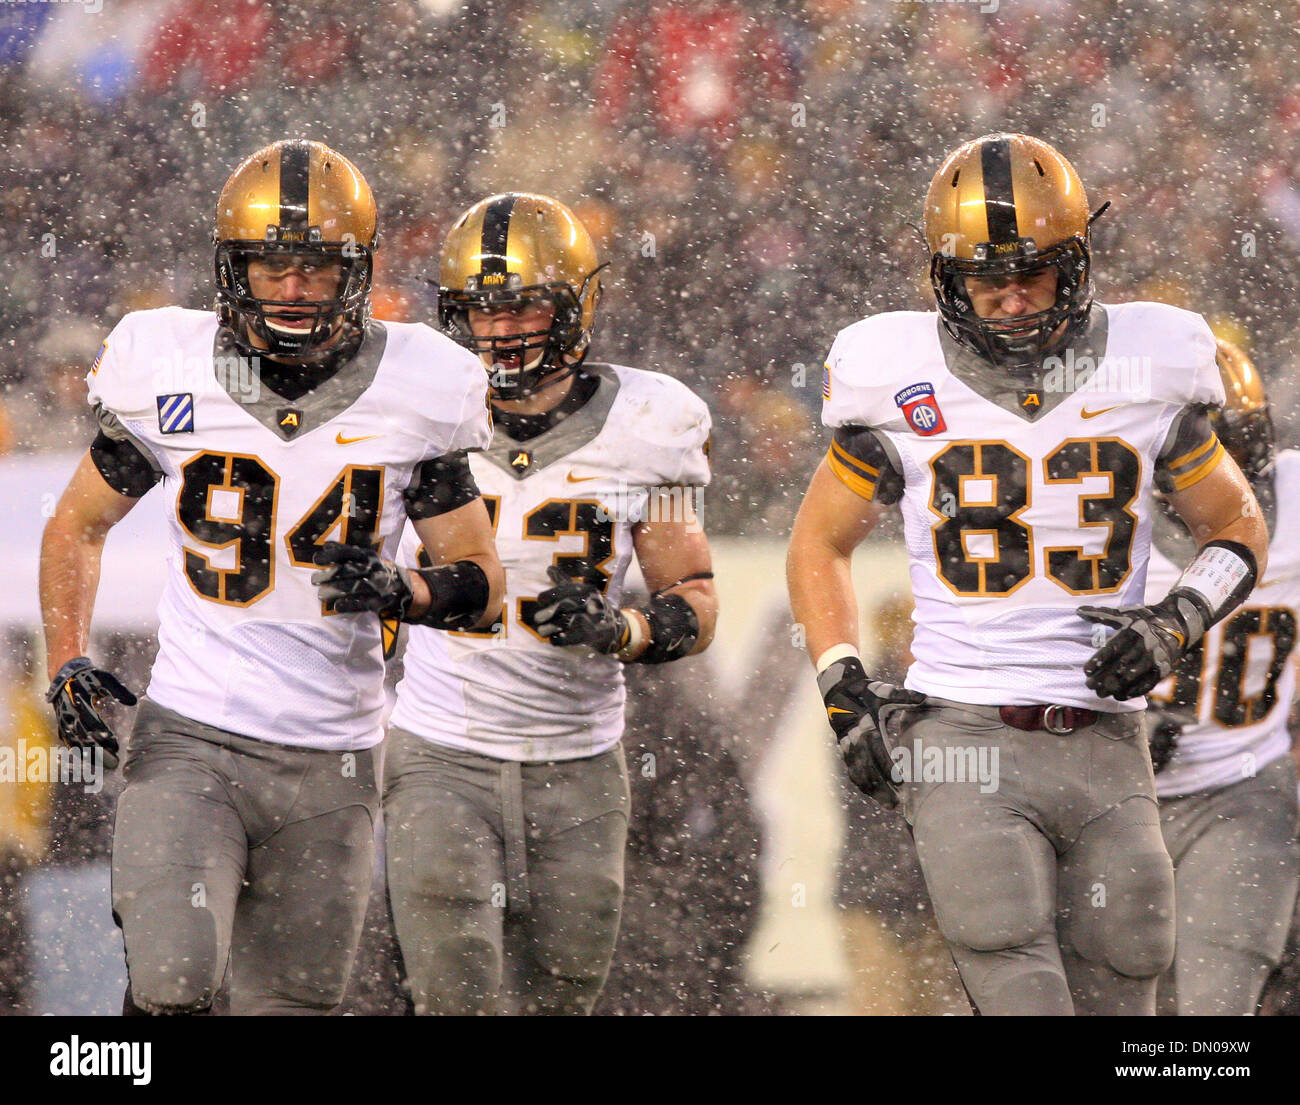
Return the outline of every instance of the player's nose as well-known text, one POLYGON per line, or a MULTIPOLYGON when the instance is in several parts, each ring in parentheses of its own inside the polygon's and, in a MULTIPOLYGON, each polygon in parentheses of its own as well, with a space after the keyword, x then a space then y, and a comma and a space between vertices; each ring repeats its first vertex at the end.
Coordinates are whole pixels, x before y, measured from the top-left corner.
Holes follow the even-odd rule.
POLYGON ((287 300, 306 300, 311 298, 309 293, 310 283, 306 274, 301 270, 292 268, 285 271, 280 278, 280 298, 287 300))
POLYGON ((1026 288, 1021 284, 1013 282, 1004 290, 1001 301, 1001 308, 1005 314, 1016 316, 1027 313, 1033 308, 1026 288))
POLYGON ((517 333, 522 332, 519 320, 514 315, 502 313, 493 316, 490 320, 490 332, 493 337, 509 337, 517 333))

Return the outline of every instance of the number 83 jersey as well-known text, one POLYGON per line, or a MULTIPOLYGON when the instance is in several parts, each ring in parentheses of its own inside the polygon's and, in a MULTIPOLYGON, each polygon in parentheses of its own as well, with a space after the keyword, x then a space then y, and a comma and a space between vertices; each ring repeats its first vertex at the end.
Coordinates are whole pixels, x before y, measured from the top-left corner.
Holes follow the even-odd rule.
POLYGON ((823 422, 835 430, 827 465, 842 482, 868 500, 901 503, 915 604, 913 658, 906 685, 923 693, 975 704, 1060 704, 1107 711, 1141 710, 1143 703, 1099 698, 1085 686, 1083 666, 1100 642, 1075 610, 1082 604, 1117 606, 1142 602, 1151 536, 1149 490, 1187 489, 1214 468, 1223 454, 1202 407, 1223 402, 1212 334, 1200 316, 1155 302, 1093 307, 1088 327, 1075 344, 1032 376, 1016 377, 952 342, 933 313, 903 312, 872 316, 840 332, 829 354, 823 390, 823 422))
MULTIPOLYGON (((506 574, 506 601, 494 626, 480 631, 444 631, 412 625, 391 722, 427 740, 502 760, 532 762, 577 759, 600 754, 619 742, 623 729, 624 688, 621 661, 581 645, 556 647, 537 634, 531 622, 539 594, 553 585, 547 574, 551 565, 600 587, 614 604, 621 604, 625 575, 634 552, 633 533, 638 521, 672 521, 679 510, 688 523, 695 517, 697 490, 709 481, 706 447, 711 423, 706 405, 680 382, 661 374, 609 364, 585 368, 599 385, 582 406, 536 437, 517 442, 498 425, 491 448, 468 458, 493 522, 496 546, 506 574)), ((404 563, 415 564, 424 551, 409 525, 399 555, 404 563)))
POLYGON ((127 315, 110 335, 87 381, 106 434, 131 441, 155 466, 172 501, 168 525, 170 570, 159 609, 159 648, 147 693, 151 699, 193 720, 273 743, 329 750, 363 749, 380 742, 384 702, 381 627, 373 614, 334 613, 311 583, 316 549, 331 539, 394 553, 405 514, 403 492, 423 493, 421 481, 437 467, 422 463, 449 452, 488 445, 491 435, 484 373, 477 359, 426 325, 371 322, 357 351, 341 369, 296 402, 286 401, 262 382, 255 365, 237 355, 213 313, 167 308, 127 315))

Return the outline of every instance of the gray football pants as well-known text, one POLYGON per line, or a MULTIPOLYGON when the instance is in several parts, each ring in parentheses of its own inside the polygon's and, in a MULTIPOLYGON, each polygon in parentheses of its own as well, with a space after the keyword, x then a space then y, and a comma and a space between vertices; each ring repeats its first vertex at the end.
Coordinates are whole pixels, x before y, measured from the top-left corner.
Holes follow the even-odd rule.
POLYGON ((126 785, 118 801, 112 855, 113 911, 123 932, 133 1002, 150 1013, 197 1012, 209 1006, 229 966, 231 1014, 325 1014, 341 1002, 362 929, 373 869, 373 827, 377 804, 372 752, 336 753, 274 745, 197 723, 146 699, 141 702, 122 768, 126 785))
POLYGON ((395 726, 389 732, 384 770, 387 873, 394 919, 417 1014, 490 1014, 504 1011, 543 1014, 588 1014, 608 974, 620 920, 630 797, 622 747, 582 760, 518 764, 433 744, 395 726))
POLYGON ((1177 939, 1174 967, 1159 980, 1159 1011, 1167 1015, 1254 1015, 1265 980, 1281 958, 1292 919, 1300 877, 1300 846, 1297 842, 1297 771, 1289 754, 1263 767, 1256 775, 1217 789, 1160 801, 1162 830, 1176 869, 1177 939))
POLYGON ((905 752, 920 767, 897 787, 902 811, 913 830, 918 856, 939 925, 972 1001, 984 1015, 1152 1015, 1155 1010, 1157 976, 1170 965, 1174 950, 1173 869, 1161 836, 1150 762, 1140 713, 1102 715, 1094 725, 1059 737, 1044 731, 1026 732, 1003 725, 996 707, 972 706, 932 697, 926 706, 903 713, 898 732, 888 742, 896 757, 905 752), (987 768, 980 782, 977 762, 987 768))

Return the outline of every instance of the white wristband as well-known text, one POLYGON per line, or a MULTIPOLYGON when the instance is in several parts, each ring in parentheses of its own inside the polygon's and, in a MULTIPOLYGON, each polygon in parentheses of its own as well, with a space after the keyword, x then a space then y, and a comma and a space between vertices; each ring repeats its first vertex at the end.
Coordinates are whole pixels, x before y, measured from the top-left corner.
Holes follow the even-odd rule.
POLYGON ((620 613, 628 627, 629 633, 628 640, 616 654, 621 659, 628 659, 635 655, 645 638, 641 619, 627 609, 622 609, 620 613))
POLYGON ((860 658, 858 648, 848 643, 840 643, 827 649, 819 656, 815 662, 816 673, 819 675, 837 661, 849 657, 860 658))
POLYGON ((1202 549, 1184 571, 1174 587, 1193 591, 1206 600, 1213 615, 1217 618, 1235 591, 1250 574, 1250 566, 1238 555, 1230 549, 1220 546, 1211 546, 1202 549))

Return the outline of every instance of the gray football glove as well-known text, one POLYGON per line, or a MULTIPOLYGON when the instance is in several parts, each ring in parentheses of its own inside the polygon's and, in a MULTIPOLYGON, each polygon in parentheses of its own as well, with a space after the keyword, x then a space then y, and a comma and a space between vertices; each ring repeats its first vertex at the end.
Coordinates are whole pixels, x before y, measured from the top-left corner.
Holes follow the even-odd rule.
POLYGON ((823 697, 829 722, 837 737, 839 749, 851 781, 864 793, 886 808, 893 808, 898 802, 890 783, 892 764, 883 734, 896 712, 924 704, 926 695, 869 678, 857 657, 846 657, 830 665, 818 677, 818 685, 823 697))
POLYGON ((1086 685, 1099 695, 1124 700, 1145 695, 1173 671, 1180 658, 1200 641, 1208 625, 1208 619, 1198 605, 1182 593, 1175 591, 1158 603, 1147 606, 1136 605, 1114 608, 1083 606, 1076 611, 1082 619, 1117 630, 1092 656, 1085 665, 1086 685))
POLYGON ((45 697, 54 707, 59 737, 64 744, 73 748, 90 748, 97 745, 103 749, 104 763, 109 769, 118 765, 119 744, 100 712, 103 702, 110 697, 127 706, 136 706, 137 698, 111 673, 94 667, 93 663, 88 657, 77 657, 64 664, 54 678, 45 697))

